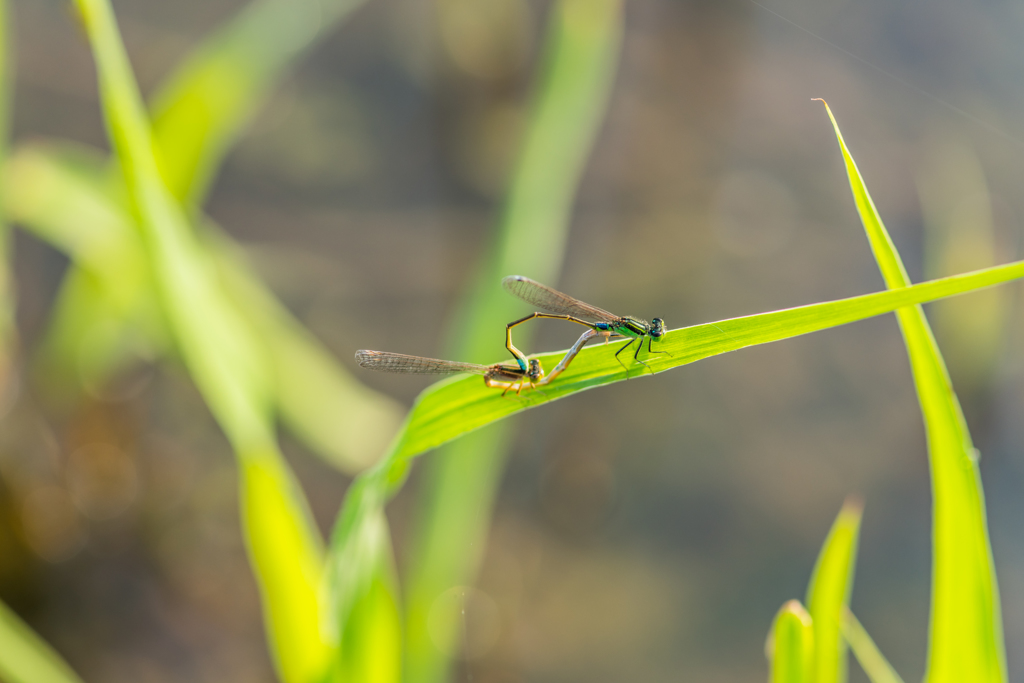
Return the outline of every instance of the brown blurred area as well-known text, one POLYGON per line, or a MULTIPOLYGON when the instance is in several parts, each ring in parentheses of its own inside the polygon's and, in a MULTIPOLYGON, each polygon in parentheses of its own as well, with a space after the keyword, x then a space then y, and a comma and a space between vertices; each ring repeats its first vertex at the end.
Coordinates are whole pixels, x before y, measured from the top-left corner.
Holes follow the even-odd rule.
MULTIPOLYGON (((477 590, 462 595, 470 631, 455 679, 477 683, 632 681, 763 681, 763 641, 777 607, 803 593, 820 545, 846 494, 860 493, 866 504, 852 608, 906 681, 924 674, 930 567, 930 499, 924 435, 896 319, 888 317, 741 352, 580 395, 523 416, 477 590)), ((827 99, 914 280, 1020 258, 1024 173, 1023 9, 1011 2, 739 1, 632 0, 612 106, 578 195, 561 289, 604 308, 680 326, 879 290, 883 287, 855 212, 831 127, 816 96, 827 99), (967 223, 942 222, 980 201, 967 223)), ((529 0, 370 0, 288 76, 229 159, 206 209, 245 246, 276 293, 348 368, 357 347, 438 356, 453 305, 487 242, 522 125, 548 4, 529 0)), ((0 594, 90 682, 272 681, 255 588, 239 531, 235 469, 230 451, 183 370, 141 366, 70 411, 47 406, 25 374, 18 395, 4 397, 0 436, 0 594)), ((979 448, 1003 607, 1011 681, 1024 676, 1024 496, 1024 358, 1017 286, 1008 286, 980 336, 953 308, 928 308, 979 448)), ((60 137, 105 147, 91 58, 65 2, 16 3, 15 138, 60 137)), ((243 5, 228 0, 121 0, 114 3, 138 77, 148 93, 190 45, 243 5)), ((20 234, 15 261, 23 352, 29 357, 45 326, 66 259, 20 234)), ((284 436, 286 448, 326 532, 348 482, 284 436)), ((389 509, 401 563, 410 531, 416 476, 389 509)), ((365 383, 410 403, 426 380, 359 373, 365 383)), ((577 332, 545 324, 535 350, 567 347, 577 332)))

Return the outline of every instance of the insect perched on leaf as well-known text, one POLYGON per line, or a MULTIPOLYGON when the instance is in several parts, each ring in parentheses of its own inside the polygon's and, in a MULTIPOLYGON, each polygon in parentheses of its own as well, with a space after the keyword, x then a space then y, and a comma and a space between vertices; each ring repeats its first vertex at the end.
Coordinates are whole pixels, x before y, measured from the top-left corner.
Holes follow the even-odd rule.
POLYGON ((630 316, 617 316, 523 276, 513 275, 504 278, 502 282, 504 288, 516 296, 550 313, 535 312, 506 326, 506 347, 516 359, 522 371, 526 372, 526 357, 512 344, 511 329, 534 318, 546 318, 567 320, 590 328, 595 334, 588 337, 602 335, 609 339, 613 337, 629 337, 630 341, 614 354, 629 374, 628 369, 617 356, 637 342, 634 360, 649 368, 638 356, 643 345, 644 338, 648 339, 648 354, 668 353, 664 351, 653 351, 651 345, 662 338, 666 331, 662 318, 655 318, 650 322, 630 316))

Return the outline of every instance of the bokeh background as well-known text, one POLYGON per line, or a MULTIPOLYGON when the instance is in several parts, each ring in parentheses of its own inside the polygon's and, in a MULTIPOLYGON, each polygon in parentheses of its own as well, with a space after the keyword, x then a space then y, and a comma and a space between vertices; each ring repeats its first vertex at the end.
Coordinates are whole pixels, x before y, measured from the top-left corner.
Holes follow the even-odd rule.
MULTIPOLYGON (((502 483, 456 681, 764 681, 764 639, 777 607, 803 593, 820 544, 846 495, 859 494, 866 503, 852 607, 906 681, 925 673, 930 565, 930 499, 924 433, 896 319, 887 317, 741 352, 576 396, 516 418, 513 454, 502 483)), ((665 319, 676 327, 883 289, 856 214, 831 126, 816 97, 826 97, 915 281, 1021 258, 1024 170, 1023 8, 1012 2, 740 1, 631 0, 611 101, 578 193, 560 288, 614 312, 665 319)), ((550 3, 530 0, 370 0, 298 64, 232 152, 206 208, 246 248, 263 279, 360 380, 409 404, 429 380, 361 372, 351 359, 358 347, 441 356, 456 306, 490 240, 520 139, 550 3)), ((43 243, 18 234, 15 260, 23 381, 4 398, 0 437, 0 594, 89 681, 270 681, 273 675, 239 526, 236 471, 229 448, 183 370, 144 363, 72 406, 52 406, 29 367, 68 261, 43 243)), ((1003 605, 1011 681, 1024 678, 1024 496, 1024 357, 1017 285, 928 308, 979 450, 1003 605)), ((106 148, 91 56, 66 2, 35 0, 14 6, 17 62, 14 138, 59 137, 106 148)), ((188 48, 243 6, 237 0, 122 0, 113 3, 140 83, 149 92, 188 48)), ((326 534, 350 481, 285 437, 285 448, 326 534)), ((400 568, 409 561, 419 469, 389 510, 400 568)), ((543 323, 533 350, 565 348, 578 331, 543 323)), ((496 330, 493 360, 504 353, 496 330)))

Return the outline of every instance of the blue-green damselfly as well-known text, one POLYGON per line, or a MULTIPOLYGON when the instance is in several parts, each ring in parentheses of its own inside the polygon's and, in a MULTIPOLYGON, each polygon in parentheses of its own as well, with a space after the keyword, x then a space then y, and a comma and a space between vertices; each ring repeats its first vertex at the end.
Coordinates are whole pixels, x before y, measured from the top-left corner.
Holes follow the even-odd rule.
POLYGON ((513 275, 504 278, 502 282, 504 288, 516 296, 550 313, 536 312, 508 324, 506 330, 506 347, 515 358, 521 371, 526 372, 528 359, 512 344, 512 328, 536 318, 563 319, 588 327, 593 334, 585 333, 577 343, 579 347, 595 336, 605 336, 606 341, 612 337, 625 337, 631 340, 614 354, 628 374, 629 370, 618 357, 624 350, 637 343, 634 360, 649 368, 638 356, 643 345, 643 339, 648 338, 648 354, 668 353, 664 351, 653 351, 650 344, 661 339, 666 331, 662 318, 655 318, 650 322, 630 316, 617 316, 523 276, 513 275))

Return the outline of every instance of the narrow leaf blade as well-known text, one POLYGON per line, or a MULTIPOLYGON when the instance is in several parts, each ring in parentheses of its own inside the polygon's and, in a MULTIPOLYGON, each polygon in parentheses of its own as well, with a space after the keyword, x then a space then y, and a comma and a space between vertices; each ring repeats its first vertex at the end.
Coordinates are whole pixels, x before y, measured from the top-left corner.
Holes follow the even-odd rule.
POLYGON ((850 646, 862 668, 872 683, 903 683, 902 679, 881 653, 867 632, 849 609, 843 609, 842 630, 844 638, 850 646))
POLYGON ((0 602, 0 678, 8 683, 81 683, 81 680, 63 659, 6 605, 0 602))
MULTIPOLYGON (((978 457, 943 360, 922 309, 916 306, 899 310, 897 314, 909 356, 927 435, 933 487, 933 575, 928 672, 925 680, 931 683, 954 683, 966 680, 1000 682, 1006 679, 1005 656, 999 598, 988 533, 983 491, 977 461, 978 457)), ((906 288, 910 282, 902 262, 881 219, 832 114, 826 106, 842 152, 855 202, 874 254, 889 288, 906 288)))
POLYGON ((813 683, 815 634, 811 616, 797 600, 791 600, 780 609, 774 621, 766 650, 771 666, 770 683, 813 683))
POLYGON ((852 589, 860 523, 863 508, 860 500, 851 498, 846 501, 836 519, 821 550, 808 589, 806 601, 814 623, 815 638, 814 679, 817 683, 845 683, 848 673, 846 645, 841 636, 841 619, 852 589))
POLYGON ((259 343, 216 279, 209 256, 195 238, 182 209, 164 185, 157 165, 148 121, 108 0, 76 0, 96 62, 101 100, 108 129, 140 229, 159 299, 184 361, 215 417, 232 443, 241 465, 243 519, 252 562, 261 588, 272 648, 282 678, 288 683, 304 683, 321 678, 330 652, 319 632, 318 589, 322 549, 302 494, 278 451, 268 410, 268 381, 259 343))
MULTIPOLYGON (((955 295, 1024 277, 1024 260, 904 288, 687 327, 668 332, 660 343, 660 349, 669 352, 644 359, 653 372, 661 372, 713 356, 760 344, 782 340, 891 312, 898 308, 955 295)), ((591 388, 626 380, 626 373, 614 356, 619 343, 585 348, 558 380, 538 391, 523 392, 520 396, 501 396, 501 392, 484 386, 479 377, 462 376, 436 382, 420 394, 394 449, 387 457, 405 466, 404 461, 467 433, 521 411, 591 388)), ((549 370, 560 360, 564 352, 535 355, 549 370)), ((633 382, 639 379, 637 370, 632 370, 633 382)))

